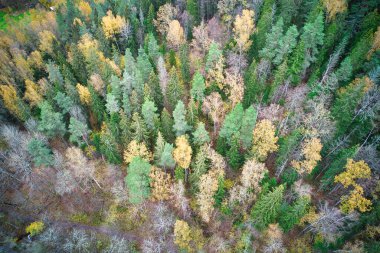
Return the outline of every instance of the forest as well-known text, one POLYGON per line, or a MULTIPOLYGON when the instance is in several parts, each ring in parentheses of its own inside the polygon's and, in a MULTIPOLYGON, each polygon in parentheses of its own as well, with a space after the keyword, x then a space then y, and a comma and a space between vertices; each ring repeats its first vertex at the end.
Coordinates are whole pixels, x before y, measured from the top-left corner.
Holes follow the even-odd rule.
POLYGON ((329 253, 379 253, 380 247, 380 2, 376 0, 26 0, 2 1, 0 5, 0 149, 0 252, 98 253, 220 253, 329 253))

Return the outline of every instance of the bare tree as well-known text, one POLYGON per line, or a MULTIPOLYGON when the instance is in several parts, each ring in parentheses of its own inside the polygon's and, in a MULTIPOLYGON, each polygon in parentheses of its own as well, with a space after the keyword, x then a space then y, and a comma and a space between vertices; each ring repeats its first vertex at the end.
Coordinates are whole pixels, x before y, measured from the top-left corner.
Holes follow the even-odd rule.
POLYGON ((306 231, 308 230, 314 233, 319 233, 328 241, 333 242, 344 231, 348 230, 357 217, 357 213, 351 213, 347 215, 342 214, 342 213, 338 208, 329 206, 327 202, 319 206, 319 216, 317 220, 303 230, 306 231))

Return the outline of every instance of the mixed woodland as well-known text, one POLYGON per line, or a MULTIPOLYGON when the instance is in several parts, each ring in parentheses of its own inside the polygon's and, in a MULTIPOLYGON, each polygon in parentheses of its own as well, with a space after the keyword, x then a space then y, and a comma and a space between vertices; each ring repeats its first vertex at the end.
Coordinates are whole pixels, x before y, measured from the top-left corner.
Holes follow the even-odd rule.
MULTIPOLYGON (((8 10, 0 35, 0 252, 102 252, 106 253, 221 252, 307 253, 312 252, 380 252, 380 4, 378 0, 85 0, 41 0, 21 9, 8 10)), ((14 1, 18 9, 23 1, 14 1)))

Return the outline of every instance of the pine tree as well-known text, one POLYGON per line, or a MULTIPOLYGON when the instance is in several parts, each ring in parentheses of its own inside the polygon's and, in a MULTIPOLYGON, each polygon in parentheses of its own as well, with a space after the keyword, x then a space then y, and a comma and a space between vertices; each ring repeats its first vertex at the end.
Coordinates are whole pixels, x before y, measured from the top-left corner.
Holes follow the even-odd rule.
POLYGON ((319 51, 319 47, 323 45, 324 33, 324 25, 323 18, 322 14, 319 14, 316 19, 312 22, 306 23, 303 29, 303 32, 301 36, 301 40, 303 41, 305 48, 305 60, 304 58, 302 73, 306 72, 305 71, 310 65, 312 63, 317 59, 316 57, 319 51))
POLYGON ((127 169, 127 175, 125 178, 125 182, 127 187, 129 191, 129 201, 133 204, 138 204, 142 202, 150 196, 149 181, 149 175, 151 171, 151 165, 146 161, 139 157, 135 157, 130 164, 127 169))
POLYGON ((279 65, 287 56, 291 54, 297 43, 297 38, 299 34, 296 26, 294 25, 293 24, 281 38, 279 42, 277 47, 274 50, 276 51, 276 55, 273 60, 274 65, 279 65))
POLYGON ((165 143, 163 151, 160 158, 159 165, 161 167, 165 169, 172 169, 174 168, 176 163, 174 159, 172 154, 174 149, 172 144, 166 143, 165 143))
POLYGON ((193 133, 193 141, 195 145, 201 146, 206 143, 210 142, 210 137, 208 133, 205 128, 205 124, 203 122, 199 122, 197 128, 193 133))
POLYGON ((190 126, 187 124, 186 119, 186 110, 184 105, 182 101, 180 100, 179 100, 173 112, 174 121, 173 130, 176 134, 176 136, 179 136, 185 134, 189 129, 190 131, 190 126))
POLYGON ((146 24, 146 28, 148 33, 153 33, 155 31, 153 23, 154 18, 155 14, 155 10, 153 4, 150 4, 147 16, 146 20, 145 18, 146 24))
POLYGON ((282 201, 284 189, 284 185, 280 185, 271 191, 261 196, 257 202, 256 202, 251 211, 251 215, 255 224, 258 228, 262 229, 266 227, 271 223, 275 221, 279 213, 282 201))
POLYGON ((144 120, 145 123, 148 129, 151 131, 155 130, 155 126, 157 125, 158 119, 157 108, 154 103, 154 102, 147 100, 146 100, 142 106, 142 113, 144 120))
POLYGON ((228 158, 228 162, 231 167, 235 170, 239 169, 242 165, 244 163, 244 159, 242 154, 240 152, 240 144, 238 138, 234 137, 236 138, 232 138, 231 142, 231 146, 226 155, 228 158))
POLYGON ((139 113, 135 112, 132 117, 132 122, 130 128, 130 133, 133 139, 137 141, 138 142, 147 142, 148 140, 148 131, 147 131, 145 123, 140 116, 139 113))
POLYGON ((274 15, 273 8, 276 2, 273 0, 265 0, 263 4, 257 24, 257 33, 254 35, 253 39, 254 43, 252 49, 254 53, 258 53, 262 48, 265 44, 266 35, 271 27, 273 18, 273 13, 274 15))
POLYGON ((344 133, 348 129, 352 122, 355 118, 355 110, 363 97, 368 90, 373 86, 373 82, 366 76, 362 78, 357 78, 353 81, 346 87, 340 88, 337 93, 337 97, 333 103, 331 111, 332 115, 337 123, 337 131, 336 135, 338 136, 344 133))
POLYGON ((267 34, 266 39, 265 47, 261 50, 259 52, 259 56, 265 58, 271 62, 276 55, 276 51, 279 46, 280 41, 283 35, 283 31, 284 23, 282 18, 280 18, 271 29, 270 33, 267 34))
POLYGON ((179 76, 175 67, 173 66, 170 71, 169 76, 168 88, 167 91, 166 96, 169 109, 173 110, 173 109, 179 100, 183 99, 184 93, 184 86, 182 81, 179 76))
POLYGON ((239 103, 232 109, 230 113, 226 116, 221 129, 219 133, 219 137, 226 139, 229 143, 232 143, 232 138, 233 136, 237 137, 241 137, 239 131, 241 127, 244 112, 242 104, 239 103))
POLYGON ((137 68, 140 72, 142 77, 143 83, 145 83, 148 81, 150 73, 152 72, 153 68, 149 60, 149 58, 145 51, 141 46, 138 51, 137 64, 137 68))
POLYGON ((38 167, 43 165, 44 166, 49 166, 53 165, 54 161, 54 159, 50 148, 46 146, 46 144, 40 140, 36 139, 32 139, 28 144, 28 151, 31 155, 33 159, 34 165, 38 167))
POLYGON ((307 213, 310 203, 310 197, 306 196, 303 196, 294 201, 295 202, 291 205, 286 205, 286 207, 281 209, 281 214, 279 217, 279 223, 284 232, 289 232, 294 226, 298 224, 303 216, 307 213))
POLYGON ((63 136, 67 130, 63 121, 63 117, 61 113, 55 111, 51 105, 46 101, 45 101, 41 103, 40 103, 39 107, 41 111, 39 124, 38 125, 38 130, 44 132, 47 136, 52 137, 57 135, 59 136, 63 136))
POLYGON ((244 112, 241 123, 240 136, 240 140, 244 149, 248 149, 251 147, 252 143, 253 129, 255 128, 257 116, 257 112, 252 105, 251 106, 247 108, 244 112))
POLYGON ((332 161, 330 165, 323 176, 322 175, 321 184, 322 189, 327 190, 331 187, 334 182, 334 178, 335 176, 343 171, 345 166, 348 159, 354 157, 358 150, 358 149, 357 145, 353 147, 340 150, 337 154, 332 157, 332 161))
POLYGON ((87 138, 91 131, 88 129, 87 124, 74 118, 75 117, 71 117, 70 119, 69 130, 70 135, 69 140, 74 143, 77 143, 78 146, 80 146, 86 142, 87 144, 87 138))
POLYGON ((57 92, 56 96, 54 98, 55 102, 56 100, 56 105, 61 109, 63 114, 64 114, 68 113, 73 106, 74 104, 73 100, 68 96, 61 92, 57 92))
POLYGON ((192 17, 194 22, 194 27, 197 23, 198 25, 199 19, 200 21, 199 15, 197 3, 197 0, 186 0, 186 9, 192 17))
POLYGON ((190 92, 192 97, 194 100, 202 102, 205 96, 205 82, 202 74, 198 71, 194 74, 192 82, 192 87, 190 92))
POLYGON ((166 140, 170 142, 174 141, 173 125, 174 125, 173 119, 169 112, 164 108, 161 113, 161 131, 165 139, 166 140))

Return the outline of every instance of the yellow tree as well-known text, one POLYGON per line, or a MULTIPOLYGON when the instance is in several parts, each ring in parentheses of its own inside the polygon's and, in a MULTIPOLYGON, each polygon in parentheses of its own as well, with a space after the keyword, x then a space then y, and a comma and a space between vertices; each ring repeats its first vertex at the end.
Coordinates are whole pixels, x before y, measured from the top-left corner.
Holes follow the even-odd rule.
POLYGON ((39 32, 38 35, 40 42, 39 48, 41 52, 45 52, 51 54, 53 51, 53 43, 56 39, 55 35, 50 31, 46 30, 39 32))
POLYGON ((238 48, 240 54, 245 51, 250 47, 252 43, 253 42, 249 40, 251 34, 253 33, 255 29, 254 22, 254 11, 252 10, 243 10, 241 15, 237 15, 234 24, 234 29, 233 27, 235 41, 236 41, 238 48))
POLYGON ((121 33, 122 29, 126 24, 125 18, 118 15, 116 17, 113 15, 111 10, 110 9, 107 13, 107 15, 102 18, 102 28, 105 35, 108 39, 112 38, 116 35, 121 33))
POLYGON ((277 150, 278 149, 278 145, 276 144, 279 138, 275 136, 275 128, 271 121, 264 119, 259 122, 256 126, 253 132, 253 140, 252 153, 255 158, 260 161, 264 161, 267 157, 268 154, 277 150))
POLYGON ((155 201, 160 201, 169 200, 171 196, 171 194, 172 180, 170 174, 166 173, 159 168, 152 166, 150 176, 151 198, 155 201))
POLYGON ((44 67, 44 63, 40 52, 38 50, 34 50, 36 51, 31 52, 27 59, 28 64, 34 68, 38 69, 42 69, 44 67))
POLYGON ((357 209, 361 212, 365 212, 370 210, 372 205, 371 201, 364 197, 364 189, 355 181, 358 179, 369 179, 371 176, 371 170, 367 163, 366 164, 363 160, 356 162, 352 159, 348 159, 346 166, 345 165, 346 170, 340 174, 336 176, 334 182, 342 184, 344 188, 349 188, 347 187, 353 186, 354 189, 350 191, 350 194, 342 196, 341 201, 340 209, 345 213, 349 213, 357 209))
POLYGON ((187 138, 184 135, 177 137, 176 142, 176 147, 173 152, 173 155, 174 159, 181 168, 186 169, 190 166, 192 151, 192 149, 188 142, 187 138))
POLYGON ((0 85, 0 94, 2 97, 4 104, 5 107, 13 114, 19 119, 24 120, 26 119, 26 115, 25 106, 22 101, 18 96, 15 87, 11 85, 0 85))
POLYGON ((323 3, 325 7, 328 14, 328 20, 332 20, 335 19, 336 15, 339 13, 341 13, 347 10, 347 4, 346 0, 323 0, 323 3))
POLYGON ((312 138, 307 140, 306 140, 303 145, 302 152, 304 159, 303 161, 292 161, 292 166, 301 174, 306 173, 310 173, 321 159, 320 150, 321 152, 322 146, 320 139, 316 138, 312 138))
POLYGON ((78 7, 78 8, 83 16, 88 20, 90 19, 90 17, 92 10, 90 4, 87 2, 82 0, 82 1, 79 2, 78 7))
POLYGON ((135 140, 132 140, 128 145, 127 149, 124 152, 124 161, 126 164, 130 163, 133 159, 133 158, 138 156, 145 160, 150 161, 152 160, 152 155, 149 151, 144 143, 139 143, 135 140))
POLYGON ((36 106, 39 102, 41 102, 43 98, 42 98, 40 90, 38 86, 32 81, 27 79, 26 81, 25 79, 25 83, 26 91, 25 89, 24 99, 25 99, 30 102, 30 103, 32 106, 36 106))
POLYGON ((174 243, 181 249, 186 251, 187 252, 196 252, 202 249, 202 248, 204 244, 203 238, 202 231, 201 229, 191 228, 190 227, 186 221, 180 220, 176 220, 174 227, 174 243))
POLYGON ((91 95, 89 90, 86 86, 80 85, 82 84, 77 83, 76 87, 80 98, 80 100, 83 104, 88 105, 91 103, 91 95))
POLYGON ((34 221, 36 222, 32 222, 29 226, 26 227, 25 231, 32 236, 36 235, 42 232, 44 228, 45 227, 43 222, 41 221, 34 221))
POLYGON ((354 185, 356 184, 355 180, 365 178, 370 178, 371 176, 371 170, 367 163, 366 164, 363 160, 356 162, 352 159, 348 159, 345 167, 346 169, 345 171, 335 177, 335 181, 336 183, 340 183, 346 188, 350 186, 350 185, 354 185))
POLYGON ((169 24, 169 26, 167 36, 167 40, 169 47, 176 49, 185 42, 184 32, 183 29, 178 21, 179 20, 172 20, 169 24))

